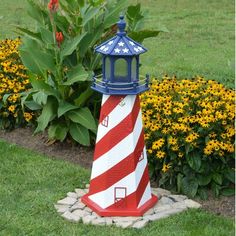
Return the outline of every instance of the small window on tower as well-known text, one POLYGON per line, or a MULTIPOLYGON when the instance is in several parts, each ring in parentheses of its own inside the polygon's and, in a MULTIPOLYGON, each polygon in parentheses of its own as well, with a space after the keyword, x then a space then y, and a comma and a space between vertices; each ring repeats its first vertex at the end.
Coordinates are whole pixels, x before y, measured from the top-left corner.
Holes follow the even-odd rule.
POLYGON ((109 116, 104 116, 101 123, 103 126, 108 127, 109 120, 109 116))
POLYGON ((125 198, 127 193, 127 191, 126 187, 115 187, 114 192, 115 190, 114 196, 115 200, 114 198, 115 202, 117 202, 125 198))

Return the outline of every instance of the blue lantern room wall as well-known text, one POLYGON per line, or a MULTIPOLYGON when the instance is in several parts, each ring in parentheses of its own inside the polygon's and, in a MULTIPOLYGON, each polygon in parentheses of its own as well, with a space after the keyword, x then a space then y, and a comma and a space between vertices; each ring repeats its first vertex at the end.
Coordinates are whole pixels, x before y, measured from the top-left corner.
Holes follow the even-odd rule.
POLYGON ((119 29, 116 36, 96 47, 95 51, 100 53, 103 55, 102 80, 97 79, 95 75, 94 79, 94 83, 92 87, 93 89, 106 94, 137 94, 144 91, 148 89, 148 79, 141 81, 139 79, 139 55, 148 51, 144 47, 127 36, 124 30, 126 25, 123 17, 121 15, 120 20, 117 24, 119 29))

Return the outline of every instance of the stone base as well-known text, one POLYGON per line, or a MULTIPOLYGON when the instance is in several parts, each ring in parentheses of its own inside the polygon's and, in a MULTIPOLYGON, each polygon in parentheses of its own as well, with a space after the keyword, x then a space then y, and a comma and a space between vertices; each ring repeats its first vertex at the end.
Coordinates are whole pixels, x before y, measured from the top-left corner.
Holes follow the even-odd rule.
POLYGON ((198 208, 202 206, 200 204, 190 199, 183 195, 172 195, 169 191, 159 188, 152 188, 152 192, 158 197, 159 201, 142 216, 115 217, 102 217, 100 216, 81 201, 81 197, 88 192, 88 184, 85 189, 75 189, 75 192, 71 192, 67 193, 67 197, 59 201, 54 205, 58 213, 67 220, 75 222, 81 221, 85 224, 102 225, 114 225, 118 227, 126 228, 130 227, 135 228, 141 228, 147 225, 151 221, 155 221, 160 219, 165 218, 171 215, 179 213, 190 208, 198 208))
POLYGON ((121 210, 116 209, 112 209, 106 210, 108 209, 103 209, 100 207, 98 205, 88 198, 88 195, 86 194, 81 198, 82 202, 98 214, 98 215, 103 216, 142 216, 147 210, 151 208, 156 204, 157 200, 157 196, 156 196, 152 194, 152 196, 150 200, 146 202, 143 206, 137 209, 119 209, 121 210))

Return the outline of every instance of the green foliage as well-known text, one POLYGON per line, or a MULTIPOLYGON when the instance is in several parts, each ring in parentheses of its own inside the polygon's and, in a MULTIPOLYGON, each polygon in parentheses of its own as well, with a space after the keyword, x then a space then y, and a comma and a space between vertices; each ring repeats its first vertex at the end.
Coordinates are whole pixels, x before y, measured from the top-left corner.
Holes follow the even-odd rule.
POLYGON ((143 119, 146 132, 146 142, 149 155, 149 165, 152 176, 155 178, 159 185, 177 192, 181 192, 191 197, 198 195, 203 199, 207 199, 207 190, 210 188, 216 197, 222 194, 227 195, 234 194, 235 173, 234 168, 234 138, 235 98, 234 91, 226 88, 221 84, 211 80, 207 80, 198 76, 189 80, 186 79, 178 80, 174 77, 165 76, 162 81, 152 80, 151 90, 140 96, 142 100, 141 104, 143 109, 143 119))
POLYGON ((97 124, 96 120, 99 112, 100 96, 92 91, 90 89, 92 73, 101 73, 101 56, 94 53, 94 47, 110 37, 116 32, 116 24, 120 12, 127 12, 128 26, 128 33, 140 42, 145 38, 157 36, 160 31, 142 28, 141 23, 144 17, 140 5, 132 6, 127 7, 127 0, 92 1, 60 0, 59 9, 51 10, 47 8, 47 3, 37 3, 31 0, 28 0, 28 13, 37 23, 37 27, 34 32, 18 26, 18 29, 24 36, 24 43, 20 51, 23 63, 35 76, 31 75, 31 81, 33 89, 27 95, 24 101, 25 106, 29 108, 36 108, 37 104, 40 108, 41 114, 38 118, 38 125, 35 132, 39 132, 49 128, 49 138, 62 141, 69 136, 76 141, 83 145, 90 145, 90 141, 94 139, 97 124))

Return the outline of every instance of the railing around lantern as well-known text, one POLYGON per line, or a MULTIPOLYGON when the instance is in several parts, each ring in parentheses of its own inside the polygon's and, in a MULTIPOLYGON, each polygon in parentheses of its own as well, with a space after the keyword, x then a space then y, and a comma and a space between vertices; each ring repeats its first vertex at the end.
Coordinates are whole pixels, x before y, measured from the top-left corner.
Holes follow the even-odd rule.
POLYGON ((102 79, 102 75, 98 75, 100 76, 94 76, 93 78, 93 82, 92 87, 93 89, 103 93, 114 94, 135 94, 143 92, 149 89, 149 75, 146 75, 146 77, 141 77, 138 81, 126 82, 114 82, 106 81, 102 79))

